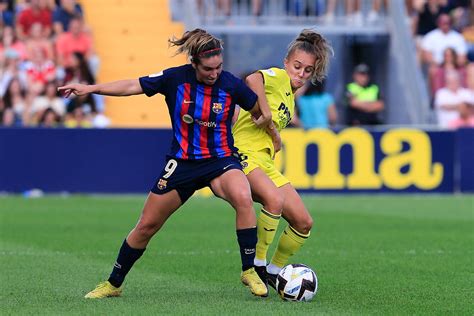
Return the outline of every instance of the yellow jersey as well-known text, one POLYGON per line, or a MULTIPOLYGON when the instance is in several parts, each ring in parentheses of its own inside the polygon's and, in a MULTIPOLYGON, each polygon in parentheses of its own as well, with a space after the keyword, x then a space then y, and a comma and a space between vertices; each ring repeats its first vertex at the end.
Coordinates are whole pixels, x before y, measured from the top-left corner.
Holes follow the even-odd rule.
MULTIPOLYGON (((263 75, 266 98, 272 114, 272 119, 279 132, 289 124, 294 111, 295 104, 289 76, 284 69, 274 68, 267 69, 258 71, 263 75)), ((274 153, 274 148, 272 140, 269 134, 264 129, 258 128, 252 120, 251 115, 248 111, 240 111, 238 118, 232 129, 235 147, 244 152, 253 151, 261 151, 267 149, 272 157, 274 153)))

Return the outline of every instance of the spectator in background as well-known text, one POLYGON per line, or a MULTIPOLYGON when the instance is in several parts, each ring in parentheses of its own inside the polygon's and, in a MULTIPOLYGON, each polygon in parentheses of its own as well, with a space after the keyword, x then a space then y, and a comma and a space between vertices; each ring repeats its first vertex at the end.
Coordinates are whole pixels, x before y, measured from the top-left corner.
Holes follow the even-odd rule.
MULTIPOLYGON (((84 98, 71 97, 67 102, 67 108, 71 111, 71 109, 77 107, 79 103, 82 104, 86 104, 89 110, 93 127, 102 128, 106 127, 110 125, 110 120, 103 114, 104 108, 104 96, 96 94, 92 94, 84 98)), ((95 84, 95 79, 83 54, 77 52, 73 54, 72 64, 71 67, 66 68, 63 84, 64 85, 72 83, 95 84)))
POLYGON ((464 66, 466 63, 467 46, 466 42, 461 34, 451 29, 451 19, 449 15, 444 13, 439 16, 437 21, 438 25, 438 28, 426 34, 422 41, 423 56, 422 59, 425 64, 433 66, 434 65, 440 65, 443 60, 443 53, 447 48, 452 47, 456 52, 458 57, 457 61, 459 66, 464 66))
POLYGON ((436 29, 437 27, 437 19, 441 13, 446 13, 446 6, 442 4, 440 0, 429 0, 425 1, 414 1, 414 8, 417 13, 414 20, 414 24, 415 28, 414 33, 419 42, 426 34, 436 29))
POLYGON ((465 66, 459 66, 459 62, 456 60, 458 59, 456 51, 450 47, 444 51, 443 56, 444 56, 442 64, 438 66, 433 67, 430 73, 430 84, 432 95, 433 97, 438 89, 446 86, 446 73, 449 71, 453 71, 458 72, 460 78, 461 86, 467 87, 467 72, 465 66))
POLYGON ((74 52, 71 57, 71 61, 69 66, 65 68, 65 73, 63 83, 63 85, 74 83, 95 84, 95 79, 85 58, 84 54, 78 52, 74 52))
POLYGON ((381 95, 379 87, 375 84, 370 82, 369 67, 365 64, 359 64, 354 68, 353 77, 353 81, 346 86, 347 110, 347 124, 351 126, 366 125, 376 125, 382 123, 379 117, 379 113, 383 112, 384 106, 384 102, 381 95))
POLYGON ((42 29, 42 25, 39 23, 34 23, 31 27, 30 32, 30 36, 26 39, 25 44, 26 44, 27 52, 29 57, 34 56, 34 51, 40 49, 43 53, 46 59, 53 61, 54 59, 54 53, 53 42, 43 35, 45 34, 42 29))
POLYGON ((474 4, 471 0, 449 0, 448 5, 449 13, 452 18, 453 22, 453 27, 456 31, 461 32, 465 27, 469 25, 469 7, 472 11, 474 4))
MULTIPOLYGON (((72 54, 71 65, 65 69, 65 75, 63 85, 74 83, 89 84, 95 84, 95 79, 83 54, 78 52, 72 54)), ((78 103, 82 104, 84 103, 88 105, 94 114, 98 112, 97 103, 103 102, 103 96, 91 94, 84 98, 79 98, 74 96, 67 100, 67 104, 68 112, 72 112, 72 109, 78 106, 78 103)))
POLYGON ((51 33, 52 29, 52 11, 48 4, 48 0, 30 0, 26 3, 30 4, 26 8, 19 13, 17 18, 16 25, 17 34, 20 39, 24 39, 28 37, 30 33, 31 26, 35 23, 40 23, 43 27, 43 32, 45 37, 49 37, 51 33))
POLYGON ((452 70, 447 72, 446 77, 446 86, 438 90, 435 95, 434 102, 435 111, 437 116, 438 124, 440 127, 445 128, 449 127, 449 122, 459 119, 459 111, 460 105, 464 102, 473 103, 473 93, 468 89, 462 88, 460 84, 460 78, 458 73, 452 70))
POLYGON ((372 0, 372 7, 367 16, 367 22, 369 23, 373 23, 378 21, 380 17, 382 9, 382 5, 383 6, 385 11, 387 11, 388 7, 388 0, 372 0))
POLYGON ((60 0, 59 2, 60 4, 55 9, 53 13, 53 24, 54 32, 58 35, 69 30, 69 25, 71 20, 75 17, 83 17, 83 11, 81 5, 75 0, 60 0))
POLYGON ((448 127, 452 129, 465 128, 474 128, 474 103, 469 103, 465 101, 459 104, 459 118, 453 120, 448 123, 448 127))
MULTIPOLYGON (((333 23, 335 19, 335 15, 337 8, 338 3, 344 2, 345 12, 345 18, 347 23, 361 26, 364 22, 364 16, 362 12, 362 4, 363 4, 361 0, 347 0, 343 1, 333 0, 327 0, 327 9, 325 19, 327 23, 333 23)), ((388 7, 388 0, 371 0, 371 7, 366 17, 366 23, 375 23, 379 18, 382 12, 382 6, 386 11, 388 7)))
POLYGON ((30 115, 30 103, 27 97, 27 91, 22 88, 20 82, 18 78, 13 78, 10 82, 5 93, 3 97, 4 107, 13 111, 13 120, 12 125, 19 126, 26 126, 30 123, 29 119, 30 115))
POLYGON ((17 55, 9 55, 7 54, 3 60, 0 57, 0 61, 3 65, 0 68, 0 97, 4 96, 10 83, 12 79, 17 78, 20 82, 22 87, 27 87, 27 83, 28 81, 26 73, 20 66, 21 65, 21 61, 17 55))
POLYGON ((24 66, 27 74, 28 80, 28 86, 31 93, 35 96, 39 95, 43 91, 45 86, 47 82, 55 80, 56 72, 56 68, 54 62, 51 60, 47 59, 45 53, 43 49, 39 47, 33 47, 31 53, 30 61, 26 62, 24 66))
POLYGON ((14 114, 12 109, 11 108, 7 108, 3 98, 1 98, 0 101, 0 126, 12 126, 14 123, 14 114))
POLYGON ((80 108, 84 109, 85 112, 90 113, 97 113, 95 100, 91 95, 87 95, 85 96, 76 96, 71 99, 67 104, 66 109, 67 109, 67 113, 73 113, 75 109, 80 108))
POLYGON ((49 109, 53 111, 60 119, 65 115, 66 110, 66 106, 63 99, 57 91, 57 84, 53 81, 49 81, 46 85, 42 94, 34 99, 32 103, 31 110, 32 122, 36 122, 40 123, 41 119, 44 115, 45 111, 49 109))
POLYGON ((77 52, 83 54, 88 62, 93 56, 93 50, 92 39, 90 35, 84 31, 83 27, 83 23, 82 19, 78 17, 75 17, 71 19, 69 26, 69 30, 59 35, 56 42, 57 64, 65 68, 73 66, 73 55, 77 52))
MULTIPOLYGON (((345 10, 345 15, 347 23, 350 24, 361 25, 363 22, 363 17, 361 11, 361 0, 344 0, 345 10)), ((326 23, 333 23, 335 19, 335 15, 337 7, 337 0, 328 0, 327 5, 327 11, 325 17, 326 23)))
POLYGON ((4 58, 19 58, 22 62, 26 59, 28 55, 26 46, 23 41, 18 39, 15 34, 15 30, 11 26, 7 26, 3 28, 2 36, 2 40, 0 44, 0 55, 3 55, 4 58))
POLYGON ((299 125, 305 129, 318 128, 327 128, 331 125, 335 124, 337 120, 337 112, 334 99, 328 92, 325 92, 325 81, 314 84, 312 83, 307 84, 303 93, 297 100, 297 107, 298 111, 299 125))
POLYGON ((86 102, 87 96, 76 96, 75 99, 77 101, 72 104, 70 102, 70 107, 68 108, 68 112, 65 118, 64 125, 67 128, 89 128, 93 127, 91 120, 90 114, 91 110, 89 105, 86 102))
POLYGON ((0 16, 1 14, 0 22, 0 26, 9 26, 13 27, 14 25, 15 11, 15 5, 14 0, 0 0, 0 16))
POLYGON ((285 0, 285 6, 287 14, 291 16, 300 16, 304 15, 309 16, 316 16, 320 15, 326 11, 326 5, 325 0, 312 0, 308 1, 300 0, 285 0))
POLYGON ((261 0, 251 0, 252 14, 255 16, 259 16, 262 14, 263 10, 263 1, 261 0))
POLYGON ((39 117, 38 124, 39 127, 45 127, 50 128, 59 127, 61 124, 61 116, 57 113, 51 108, 47 108, 46 110, 42 112, 41 116, 39 117))

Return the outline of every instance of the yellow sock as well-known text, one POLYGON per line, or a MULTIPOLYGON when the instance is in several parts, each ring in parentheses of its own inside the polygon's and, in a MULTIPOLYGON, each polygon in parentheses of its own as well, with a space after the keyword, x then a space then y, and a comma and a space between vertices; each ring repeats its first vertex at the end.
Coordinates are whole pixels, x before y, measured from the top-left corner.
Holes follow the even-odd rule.
POLYGON ((257 221, 257 235, 258 239, 256 247, 256 259, 259 260, 266 261, 266 257, 268 249, 273 240, 276 233, 281 215, 276 215, 269 212, 262 208, 262 209, 257 221))
POLYGON ((310 235, 310 231, 308 234, 303 234, 298 232, 292 227, 288 225, 283 232, 280 237, 278 245, 275 253, 270 263, 281 268, 287 264, 289 258, 297 252, 305 242, 310 235))

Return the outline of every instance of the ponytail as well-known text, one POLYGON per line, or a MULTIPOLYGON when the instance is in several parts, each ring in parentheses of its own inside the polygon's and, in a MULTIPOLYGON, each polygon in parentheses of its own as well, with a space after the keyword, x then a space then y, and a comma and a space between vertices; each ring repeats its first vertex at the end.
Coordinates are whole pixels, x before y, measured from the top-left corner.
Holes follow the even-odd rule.
POLYGON ((181 38, 177 38, 173 36, 172 38, 168 40, 169 46, 174 46, 178 47, 176 51, 175 55, 183 53, 187 55, 190 58, 191 62, 199 64, 201 58, 207 58, 213 56, 222 54, 223 49, 221 40, 215 37, 208 33, 204 30, 198 28, 191 31, 185 32, 181 38))

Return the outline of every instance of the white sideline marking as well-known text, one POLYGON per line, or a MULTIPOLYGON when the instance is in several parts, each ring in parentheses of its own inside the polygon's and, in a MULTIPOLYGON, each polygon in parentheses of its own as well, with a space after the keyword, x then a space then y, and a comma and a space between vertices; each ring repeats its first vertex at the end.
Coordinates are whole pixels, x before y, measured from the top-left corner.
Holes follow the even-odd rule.
MULTIPOLYGON (((350 251, 333 250, 315 251, 301 251, 300 254, 325 255, 329 254, 334 255, 341 255, 346 256, 355 253, 360 253, 370 255, 392 256, 395 254, 412 256, 431 255, 442 255, 440 256, 456 254, 460 252, 451 251, 447 251, 439 249, 433 250, 420 250, 410 249, 402 252, 382 250, 373 252, 362 251, 360 252, 356 250, 350 251)), ((111 256, 111 257, 116 256, 117 252, 115 251, 81 252, 47 251, 0 251, 0 256, 23 256, 42 257, 79 255, 82 256, 102 256, 106 257, 111 256)), ((228 250, 189 251, 170 250, 164 251, 150 251, 153 255, 164 256, 201 256, 218 255, 239 254, 239 250, 228 250)), ((464 254, 474 254, 473 250, 462 253, 464 254)))
MULTIPOLYGON (((109 251, 105 252, 101 251, 93 253, 94 252, 81 252, 79 253, 75 252, 53 251, 0 251, 0 256, 64 256, 75 255, 88 256, 92 255, 105 256, 113 256, 117 254, 117 252, 109 251)), ((150 250, 154 255, 189 256, 228 255, 226 254, 237 254, 240 252, 237 250, 220 250, 216 251, 212 250, 206 251, 176 251, 172 250, 164 251, 156 251, 150 250)))

